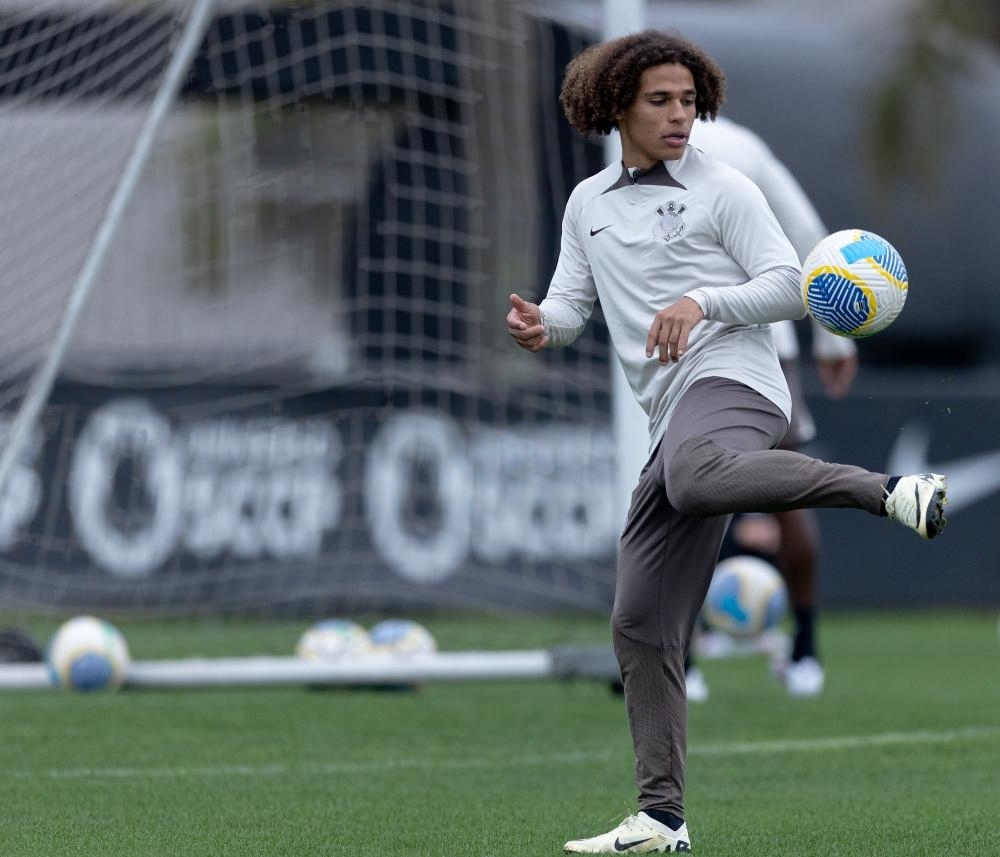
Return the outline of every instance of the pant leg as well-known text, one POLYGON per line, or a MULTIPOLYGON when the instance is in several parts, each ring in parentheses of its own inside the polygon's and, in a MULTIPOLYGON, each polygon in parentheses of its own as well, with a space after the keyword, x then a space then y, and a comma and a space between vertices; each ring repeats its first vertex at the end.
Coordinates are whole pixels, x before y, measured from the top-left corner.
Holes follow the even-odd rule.
POLYGON ((778 411, 775 405, 746 386, 723 378, 709 378, 696 383, 682 398, 685 405, 690 399, 701 415, 701 424, 686 418, 678 431, 669 426, 663 442, 673 445, 665 453, 667 468, 666 488, 672 505, 688 514, 713 515, 746 512, 778 512, 810 508, 854 508, 880 515, 886 475, 851 465, 825 462, 792 450, 771 448, 781 442, 755 448, 745 445, 744 436, 750 425, 764 426, 778 411))
POLYGON ((740 451, 724 445, 707 435, 687 438, 679 447, 670 465, 668 491, 672 504, 689 514, 700 515, 747 512, 780 512, 809 508, 858 508, 879 515, 887 475, 850 465, 829 463, 795 452, 783 450, 740 451))
POLYGON ((638 806, 639 810, 662 809, 684 818, 684 778, 686 762, 688 712, 685 685, 685 648, 678 646, 658 646, 639 641, 625 635, 613 622, 612 635, 614 650, 620 666, 628 721, 635 758, 635 778, 638 789, 638 806))

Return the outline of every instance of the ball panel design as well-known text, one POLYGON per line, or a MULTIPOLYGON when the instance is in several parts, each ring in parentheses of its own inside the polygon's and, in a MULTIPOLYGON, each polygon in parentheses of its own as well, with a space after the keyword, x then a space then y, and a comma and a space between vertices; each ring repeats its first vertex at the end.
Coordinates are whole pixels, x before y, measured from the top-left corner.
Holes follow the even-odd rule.
POLYGON ((76 689, 86 691, 103 689, 110 685, 113 675, 113 669, 110 659, 104 654, 93 652, 86 652, 73 659, 69 665, 69 674, 67 684, 76 689))
POLYGON ((750 618, 744 605, 745 599, 741 590, 741 582, 737 575, 723 573, 713 585, 711 595, 710 613, 714 617, 710 620, 714 623, 727 625, 729 629, 742 629, 749 625, 750 618))
POLYGON ((858 335, 872 324, 876 317, 877 301, 875 294, 863 281, 853 276, 849 270, 830 266, 821 266, 812 270, 806 285, 806 301, 814 317, 825 327, 842 331, 853 331, 852 335, 858 335))
POLYGON ((434 653, 437 649, 436 640, 426 628, 415 621, 403 619, 394 619, 381 621, 372 627, 369 633, 374 650, 385 653, 405 655, 434 653))

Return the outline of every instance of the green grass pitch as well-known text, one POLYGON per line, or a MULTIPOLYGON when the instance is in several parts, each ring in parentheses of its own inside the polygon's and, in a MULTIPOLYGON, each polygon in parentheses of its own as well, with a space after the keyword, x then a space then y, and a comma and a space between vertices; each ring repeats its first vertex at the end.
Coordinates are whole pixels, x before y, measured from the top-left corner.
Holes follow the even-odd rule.
MULTIPOLYGON (((381 855, 513 857, 560 854, 563 840, 605 832, 633 808, 632 759, 622 701, 601 682, 520 681, 429 685, 414 692, 319 690, 302 688, 142 691, 95 695, 26 691, 0 691, 0 855, 70 855, 76 857, 381 855)), ((1000 644, 995 611, 971 613, 827 614, 821 630, 828 688, 818 700, 792 700, 771 680, 762 657, 703 662, 712 699, 691 709, 687 817, 697 855, 948 855, 1000 855, 1000 644)), ((304 623, 202 622, 119 622, 135 658, 290 653, 304 623)), ((537 648, 565 642, 608 642, 605 618, 420 617, 445 649, 537 648)), ((44 640, 55 623, 28 625, 44 640)))

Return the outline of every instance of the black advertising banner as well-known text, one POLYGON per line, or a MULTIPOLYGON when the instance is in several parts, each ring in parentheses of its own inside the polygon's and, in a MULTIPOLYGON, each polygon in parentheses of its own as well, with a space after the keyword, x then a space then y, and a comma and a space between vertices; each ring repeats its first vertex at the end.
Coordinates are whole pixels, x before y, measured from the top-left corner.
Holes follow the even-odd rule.
MULTIPOLYGON (((243 388, 128 393, 71 385, 58 388, 32 445, 16 469, 0 513, 0 598, 23 607, 130 610, 144 612, 411 609, 607 610, 612 603, 617 532, 613 497, 615 454, 610 425, 537 418, 450 392, 443 407, 432 394, 396 400, 385 388, 326 391, 280 399, 243 388)), ((988 395, 937 388, 929 377, 921 382, 864 385, 845 401, 810 400, 822 432, 813 454, 888 472, 938 469, 950 478, 949 528, 931 544, 886 520, 849 510, 821 510, 823 541, 821 583, 827 605, 983 605, 1000 601, 1000 537, 992 524, 1000 508, 1000 402, 988 395)))
POLYGON ((0 593, 14 603, 51 606, 115 607, 154 612, 197 609, 308 609, 318 602, 355 608, 387 605, 605 609, 613 594, 616 529, 611 511, 614 456, 609 427, 547 422, 497 424, 467 416, 490 411, 490 405, 447 395, 450 411, 413 401, 412 390, 398 407, 384 390, 341 390, 282 399, 245 389, 207 389, 131 394, 74 386, 59 388, 32 447, 16 468, 0 520, 0 593))

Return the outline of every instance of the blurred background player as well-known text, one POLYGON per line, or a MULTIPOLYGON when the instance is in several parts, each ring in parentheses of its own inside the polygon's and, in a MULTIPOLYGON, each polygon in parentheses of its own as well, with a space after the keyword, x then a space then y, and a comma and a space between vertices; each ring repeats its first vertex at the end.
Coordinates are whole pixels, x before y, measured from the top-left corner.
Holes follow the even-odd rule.
MULTIPOLYGON (((818 580, 820 545, 818 522, 814 509, 800 509, 773 515, 778 531, 768 539, 769 517, 736 519, 723 552, 756 553, 774 561, 785 577, 794 622, 790 651, 778 655, 774 662, 775 670, 792 696, 815 696, 822 691, 825 678, 817 644, 818 580)), ((757 183, 801 261, 829 231, 798 181, 755 132, 720 116, 713 122, 696 122, 692 130, 691 145, 736 168, 757 183)), ((797 450, 814 439, 817 431, 803 394, 799 366, 800 351, 794 322, 786 321, 771 324, 777 350, 793 399, 791 426, 779 448, 797 450)), ((850 389, 857 371, 857 348, 852 340, 833 335, 814 322, 811 327, 812 353, 825 393, 832 399, 840 398, 850 389)), ((689 697, 696 701, 706 699, 709 692, 702 673, 692 662, 689 669, 689 697)))

